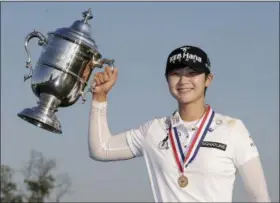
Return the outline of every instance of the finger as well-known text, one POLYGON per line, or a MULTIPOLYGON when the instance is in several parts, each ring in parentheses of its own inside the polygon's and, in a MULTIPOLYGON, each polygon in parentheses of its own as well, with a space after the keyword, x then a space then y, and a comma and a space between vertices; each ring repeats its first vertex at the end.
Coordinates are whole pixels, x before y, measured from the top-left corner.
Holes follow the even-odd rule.
POLYGON ((98 76, 97 78, 98 73, 95 73, 92 80, 92 83, 96 82, 97 84, 98 80, 97 82, 98 76))
POLYGON ((91 90, 93 92, 100 92, 101 88, 101 86, 98 86, 96 83, 94 87, 94 85, 92 85, 91 90))
POLYGON ((107 73, 108 72, 104 72, 103 78, 105 83, 106 82, 110 79, 110 78, 107 73))
POLYGON ((100 84, 98 77, 95 75, 92 81, 92 84, 91 85, 93 86, 95 82, 95 86, 101 85, 100 84))
POLYGON ((117 78, 118 74, 118 68, 114 68, 112 74, 112 75, 114 78, 115 80, 117 78))
POLYGON ((98 76, 98 80, 99 79, 101 84, 105 83, 104 82, 104 73, 100 73, 98 76))
POLYGON ((111 67, 107 66, 106 65, 105 69, 104 73, 105 71, 109 77, 110 79, 112 75, 112 71, 111 67))

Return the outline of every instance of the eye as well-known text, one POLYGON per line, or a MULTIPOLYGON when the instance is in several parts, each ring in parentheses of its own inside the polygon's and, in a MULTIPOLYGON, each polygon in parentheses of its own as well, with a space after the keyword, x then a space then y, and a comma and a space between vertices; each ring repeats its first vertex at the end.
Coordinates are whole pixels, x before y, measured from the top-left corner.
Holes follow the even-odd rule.
POLYGON ((169 76, 179 76, 179 73, 174 71, 174 72, 169 73, 169 76))
POLYGON ((191 77, 193 77, 198 75, 200 74, 194 71, 192 71, 188 73, 187 72, 186 76, 191 77))

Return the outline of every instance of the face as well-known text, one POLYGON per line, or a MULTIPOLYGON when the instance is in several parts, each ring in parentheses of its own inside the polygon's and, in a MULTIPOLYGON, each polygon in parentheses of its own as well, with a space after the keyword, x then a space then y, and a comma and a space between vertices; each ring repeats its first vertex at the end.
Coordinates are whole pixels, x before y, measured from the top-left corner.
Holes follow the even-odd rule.
POLYGON ((204 94, 205 88, 209 86, 212 80, 213 76, 214 75, 210 74, 206 77, 206 73, 198 73, 191 69, 187 68, 182 68, 184 69, 179 69, 172 72, 168 75, 168 83, 170 92, 174 98, 176 98, 179 103, 184 104, 192 103, 193 102, 204 98, 204 94))

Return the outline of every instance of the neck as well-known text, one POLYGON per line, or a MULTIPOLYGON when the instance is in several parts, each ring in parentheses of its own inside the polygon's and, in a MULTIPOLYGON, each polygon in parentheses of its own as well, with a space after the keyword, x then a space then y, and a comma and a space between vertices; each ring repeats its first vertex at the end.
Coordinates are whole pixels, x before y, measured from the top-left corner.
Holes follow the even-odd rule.
POLYGON ((202 101, 192 102, 194 103, 180 104, 179 102, 179 113, 182 120, 188 122, 194 121, 200 119, 203 115, 204 114, 207 107, 203 99, 202 101))

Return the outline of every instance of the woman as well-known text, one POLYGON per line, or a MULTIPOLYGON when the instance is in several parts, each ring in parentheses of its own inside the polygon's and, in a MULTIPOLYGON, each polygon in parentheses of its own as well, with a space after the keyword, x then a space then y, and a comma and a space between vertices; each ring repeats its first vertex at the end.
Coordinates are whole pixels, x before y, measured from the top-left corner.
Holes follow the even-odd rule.
POLYGON ((104 72, 96 73, 95 78, 96 86, 93 90, 93 96, 89 127, 89 149, 91 158, 98 161, 111 161, 131 159, 135 157, 144 156, 148 170, 155 201, 160 202, 231 202, 236 170, 239 172, 250 195, 252 201, 266 202, 270 201, 267 190, 266 183, 258 151, 249 133, 241 120, 217 113, 205 101, 206 90, 211 84, 213 77, 208 56, 202 49, 192 46, 182 46, 172 51, 168 56, 165 74, 171 95, 178 101, 178 109, 170 116, 152 119, 136 129, 132 129, 112 136, 107 123, 107 96, 117 79, 118 71, 116 67, 112 73, 109 67, 105 68, 104 72))

